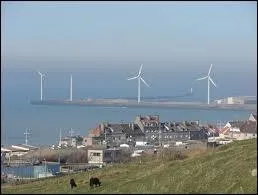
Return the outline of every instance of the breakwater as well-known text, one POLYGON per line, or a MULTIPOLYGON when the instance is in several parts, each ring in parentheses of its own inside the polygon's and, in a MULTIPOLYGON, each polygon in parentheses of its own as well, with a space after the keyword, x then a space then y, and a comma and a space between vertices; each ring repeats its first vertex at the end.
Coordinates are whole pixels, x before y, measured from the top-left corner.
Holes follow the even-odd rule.
POLYGON ((218 104, 212 103, 210 104, 198 102, 174 102, 170 101, 164 102, 157 102, 159 101, 151 102, 143 101, 139 103, 138 102, 134 100, 118 99, 93 99, 71 100, 73 101, 67 100, 62 100, 50 99, 48 100, 32 100, 29 102, 33 105, 44 105, 75 106, 84 106, 93 107, 97 106, 104 107, 122 107, 145 108, 174 108, 197 109, 203 109, 236 110, 241 110, 256 111, 257 109, 257 105, 255 104, 218 104))

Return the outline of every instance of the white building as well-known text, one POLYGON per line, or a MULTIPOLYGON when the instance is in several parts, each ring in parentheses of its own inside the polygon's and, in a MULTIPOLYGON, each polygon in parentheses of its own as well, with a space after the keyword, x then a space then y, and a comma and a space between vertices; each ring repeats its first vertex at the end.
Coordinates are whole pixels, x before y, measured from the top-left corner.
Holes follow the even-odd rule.
POLYGON ((102 166, 103 164, 103 156, 104 150, 100 149, 94 149, 92 150, 88 150, 88 163, 91 164, 102 166))
POLYGON ((121 160, 121 151, 122 150, 113 148, 115 149, 109 148, 111 149, 89 149, 88 152, 88 163, 94 165, 100 166, 101 167, 107 163, 113 162, 117 162, 117 161, 121 160))
POLYGON ((220 137, 225 138, 233 139, 237 140, 241 140, 248 139, 257 138, 257 122, 248 120, 249 121, 236 121, 228 122, 225 126, 220 132, 220 137))
POLYGON ((221 99, 213 101, 217 104, 256 104, 257 100, 256 101, 256 97, 250 96, 239 96, 235 97, 228 97, 221 99))
POLYGON ((21 156, 28 153, 28 152, 32 150, 36 150, 39 148, 37 147, 29 145, 21 144, 20 144, 18 145, 13 145, 5 147, 1 147, 1 153, 4 153, 6 157, 17 156, 21 156))
POLYGON ((77 142, 76 137, 64 137, 66 138, 62 138, 59 142, 59 146, 62 147, 60 146, 69 147, 67 146, 73 147, 77 147, 77 142))
POLYGON ((252 121, 257 122, 257 114, 252 114, 254 113, 250 114, 249 120, 252 121))

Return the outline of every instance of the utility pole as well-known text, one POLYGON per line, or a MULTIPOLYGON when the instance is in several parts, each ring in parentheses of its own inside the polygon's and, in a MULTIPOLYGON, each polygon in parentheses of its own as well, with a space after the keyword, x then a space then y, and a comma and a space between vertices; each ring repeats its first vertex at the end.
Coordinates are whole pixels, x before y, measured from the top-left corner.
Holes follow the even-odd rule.
POLYGON ((62 131, 60 127, 59 138, 59 145, 61 145, 62 137, 62 131))
POLYGON ((105 127, 104 129, 105 141, 105 145, 106 149, 108 145, 107 142, 107 133, 105 127))
POLYGON ((162 132, 159 124, 159 146, 161 146, 162 145, 161 140, 162 132))
POLYGON ((44 159, 45 163, 45 177, 47 177, 47 166, 46 159, 44 159))
MULTIPOLYGON (((62 131, 60 127, 60 135, 59 142, 58 146, 62 147, 61 146, 62 134, 61 135, 62 131)), ((60 148, 58 147, 58 162, 60 166, 60 148)))

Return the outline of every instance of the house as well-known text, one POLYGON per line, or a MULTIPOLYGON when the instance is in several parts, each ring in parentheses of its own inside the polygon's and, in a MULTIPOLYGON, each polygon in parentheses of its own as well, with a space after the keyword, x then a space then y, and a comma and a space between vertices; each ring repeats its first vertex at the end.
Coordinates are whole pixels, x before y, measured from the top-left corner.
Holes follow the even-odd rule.
POLYGON ((227 123, 220 133, 220 137, 233 139, 238 140, 242 140, 246 139, 257 138, 257 122, 249 120, 247 121, 231 121, 227 123))
POLYGON ((128 144, 134 144, 136 140, 143 139, 145 135, 144 134, 141 130, 138 125, 133 123, 119 124, 114 124, 104 123, 106 124, 102 124, 101 135, 100 137, 103 139, 103 143, 107 146, 111 147, 116 146, 127 143, 128 144))
POLYGON ((66 147, 70 146, 68 147, 77 147, 77 141, 76 137, 72 136, 74 137, 67 137, 61 138, 61 140, 59 142, 59 147, 63 147, 62 146, 66 147))
POLYGON ((172 141, 177 141, 196 140, 207 139, 207 131, 204 127, 200 127, 198 121, 191 122, 185 121, 181 122, 171 122, 159 123, 158 126, 150 126, 144 127, 145 134, 146 138, 145 140, 151 143, 155 143, 159 142, 160 143, 164 142, 166 143, 172 141))
POLYGON ((100 136, 101 132, 102 127, 103 129, 103 124, 98 125, 96 128, 90 130, 89 133, 89 137, 95 137, 100 136))
POLYGON ((137 116, 135 120, 135 124, 137 124, 139 126, 143 133, 145 132, 145 128, 148 127, 158 127, 160 122, 159 115, 155 115, 153 116, 149 115, 145 116, 138 115, 140 116, 137 116))
POLYGON ((112 148, 108 148, 110 149, 89 149, 88 152, 88 163, 92 165, 95 165, 101 167, 104 165, 106 165, 108 163, 116 162, 120 161, 122 157, 120 149, 112 148))
POLYGON ((251 121, 257 122, 257 114, 251 113, 249 119, 251 121))
POLYGON ((92 145, 92 137, 85 136, 84 138, 83 136, 83 144, 84 146, 88 146, 92 145))
POLYGON ((88 146, 95 145, 99 145, 101 144, 101 140, 100 142, 99 137, 101 136, 101 132, 104 132, 102 131, 101 130, 101 124, 99 125, 95 128, 91 129, 88 134, 88 136, 84 137, 83 138, 83 145, 88 146))
POLYGON ((84 139, 87 144, 98 145, 109 147, 114 147, 123 144, 135 145, 136 141, 148 142, 151 145, 155 145, 164 143, 172 141, 200 140, 204 140, 208 138, 208 136, 216 134, 216 129, 212 126, 204 127, 206 126, 200 126, 199 121, 167 122, 161 123, 158 115, 150 116, 152 115, 143 116, 139 115, 136 118, 134 123, 111 124, 106 122, 101 124, 90 132, 88 137, 84 139))
POLYGON ((91 164, 102 166, 103 164, 103 151, 105 150, 101 149, 95 149, 93 150, 88 150, 88 163, 91 164))

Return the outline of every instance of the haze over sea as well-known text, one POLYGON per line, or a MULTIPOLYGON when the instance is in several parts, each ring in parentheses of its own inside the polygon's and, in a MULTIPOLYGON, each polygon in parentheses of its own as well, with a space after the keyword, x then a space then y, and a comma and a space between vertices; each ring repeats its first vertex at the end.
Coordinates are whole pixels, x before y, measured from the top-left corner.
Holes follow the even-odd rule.
POLYGON ((216 123, 220 120, 224 123, 229 120, 242 120, 247 119, 250 113, 246 111, 220 111, 176 109, 150 109, 82 107, 46 106, 33 106, 29 104, 29 100, 40 100, 40 76, 36 73, 39 71, 46 74, 43 80, 43 99, 69 99, 70 74, 73 74, 73 99, 92 98, 108 98, 137 97, 137 81, 126 79, 137 75, 140 65, 143 64, 143 78, 152 87, 148 88, 141 83, 141 94, 142 98, 150 96, 179 96, 189 93, 192 86, 193 90, 193 95, 173 99, 177 101, 196 101, 207 102, 207 81, 193 81, 197 78, 207 75, 211 63, 214 65, 210 76, 217 85, 217 89, 211 85, 210 92, 211 100, 232 96, 253 96, 257 94, 257 2, 251 2, 76 2, 1 2, 1 23, 2 27, 1 46, 1 144, 16 144, 25 142, 24 132, 27 128, 32 130, 28 143, 33 145, 56 144, 59 137, 60 128, 66 136, 71 128, 82 135, 87 135, 89 129, 96 127, 101 121, 116 122, 132 122, 138 114, 159 114, 161 121, 197 120, 216 123))
MULTIPOLYGON (((55 144, 59 138, 59 130, 62 129, 63 135, 68 135, 70 128, 81 135, 87 135, 89 129, 95 127, 101 122, 105 121, 117 123, 134 121, 136 115, 143 114, 159 114, 161 121, 199 120, 202 122, 211 122, 218 125, 220 120, 223 123, 229 120, 240 120, 247 119, 250 113, 246 111, 199 110, 191 109, 183 109, 121 108, 89 107, 65 106, 37 106, 28 104, 30 99, 40 99, 40 77, 34 72, 12 72, 4 71, 2 83, 2 102, 1 109, 2 115, 1 140, 2 144, 10 144, 25 143, 25 133, 26 128, 31 129, 31 134, 29 140, 32 145, 55 144)), ((137 96, 137 82, 132 82, 126 81, 125 73, 120 73, 125 76, 116 76, 119 74, 107 74, 100 72, 96 72, 96 76, 86 72, 83 73, 73 72, 73 99, 89 98, 120 97, 130 97, 137 96)), ((49 72, 43 81, 43 98, 69 99, 69 73, 64 72, 60 73, 49 72)), ((142 96, 157 96, 157 92, 160 96, 174 96, 184 94, 188 89, 188 79, 177 79, 180 84, 177 88, 172 85, 174 78, 170 83, 168 79, 164 84, 163 89, 155 86, 157 85, 153 76, 153 79, 147 79, 153 82, 152 88, 142 87, 142 96)), ((207 98, 205 81, 205 84, 200 83, 194 87, 194 92, 192 96, 183 97, 173 99, 176 101, 200 101, 205 102, 207 98)), ((220 88, 211 90, 211 95, 212 99, 229 95, 220 88)), ((244 94, 252 94, 252 88, 246 87, 244 94)), ((146 79, 151 78, 151 74, 146 74, 146 79)), ((220 82, 226 83, 226 80, 220 80, 220 82)))

